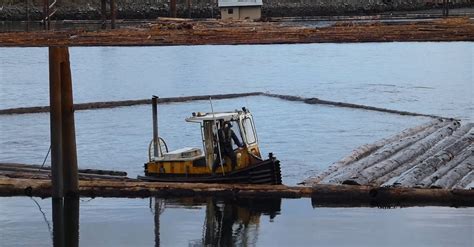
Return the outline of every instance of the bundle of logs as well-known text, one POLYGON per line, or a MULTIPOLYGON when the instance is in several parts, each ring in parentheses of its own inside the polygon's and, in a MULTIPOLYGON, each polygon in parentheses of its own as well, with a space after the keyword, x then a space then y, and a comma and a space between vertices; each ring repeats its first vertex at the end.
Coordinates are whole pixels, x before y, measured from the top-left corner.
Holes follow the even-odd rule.
POLYGON ((468 123, 461 126, 460 122, 453 120, 445 120, 437 119, 427 123, 405 130, 393 136, 383 139, 372 144, 366 144, 356 149, 348 156, 336 162, 323 172, 304 181, 304 185, 327 184, 367 185, 380 187, 404 187, 458 189, 474 189, 474 183, 474 123, 468 123))

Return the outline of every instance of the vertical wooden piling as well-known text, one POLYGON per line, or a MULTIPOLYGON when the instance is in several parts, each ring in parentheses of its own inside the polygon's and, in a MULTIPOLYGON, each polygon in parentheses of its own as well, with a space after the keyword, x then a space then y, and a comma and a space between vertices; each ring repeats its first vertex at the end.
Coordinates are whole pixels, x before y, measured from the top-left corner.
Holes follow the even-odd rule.
POLYGON ((111 20, 111 29, 115 29, 116 27, 116 0, 110 0, 110 4, 111 20))
POLYGON ((75 135, 74 116, 71 75, 68 48, 66 47, 49 47, 49 54, 50 78, 50 106, 51 110, 50 114, 51 136, 51 166, 52 184, 53 190, 52 194, 53 198, 63 198, 65 194, 69 197, 76 197, 78 190, 78 178, 77 159, 75 135))
POLYGON ((107 25, 107 15, 106 10, 107 12, 106 4, 106 0, 101 0, 101 19, 102 23, 101 25, 101 29, 106 29, 107 25))
POLYGON ((64 241, 64 246, 69 247, 79 247, 79 215, 80 209, 79 211, 80 206, 79 197, 73 198, 65 198, 63 208, 64 206, 64 234, 65 232, 64 241))
POLYGON ((49 62, 50 84, 50 124, 51 146, 51 176, 53 190, 52 195, 53 198, 61 198, 64 196, 63 185, 63 179, 62 136, 62 121, 61 98, 61 65, 63 48, 59 47, 49 47, 49 62))
POLYGON ((47 24, 47 20, 49 15, 49 1, 47 0, 43 0, 43 29, 46 30, 47 30, 48 26, 47 24))
POLYGON ((176 6, 177 8, 176 4, 177 6, 177 0, 170 0, 170 17, 176 18, 177 16, 177 11, 176 6))
POLYGON ((61 95, 62 127, 62 148, 64 187, 64 195, 71 197, 76 197, 78 193, 78 176, 77 153, 76 149, 75 126, 74 114, 73 97, 72 83, 68 48, 61 46, 62 60, 60 64, 61 74, 61 95))
POLYGON ((29 4, 29 0, 26 0, 25 8, 26 16, 26 31, 29 32, 30 28, 30 15, 29 4))

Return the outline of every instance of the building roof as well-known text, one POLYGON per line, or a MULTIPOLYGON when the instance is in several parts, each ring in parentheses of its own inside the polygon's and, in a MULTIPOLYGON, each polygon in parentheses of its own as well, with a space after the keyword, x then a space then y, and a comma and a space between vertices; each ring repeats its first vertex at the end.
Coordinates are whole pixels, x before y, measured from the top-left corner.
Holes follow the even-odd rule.
POLYGON ((208 120, 220 120, 229 121, 233 119, 237 119, 237 117, 239 113, 237 112, 223 112, 207 113, 201 113, 199 112, 197 113, 191 117, 187 118, 186 119, 187 122, 200 122, 208 120))
POLYGON ((218 6, 221 7, 232 7, 249 6, 261 6, 263 5, 262 0, 218 0, 218 6))

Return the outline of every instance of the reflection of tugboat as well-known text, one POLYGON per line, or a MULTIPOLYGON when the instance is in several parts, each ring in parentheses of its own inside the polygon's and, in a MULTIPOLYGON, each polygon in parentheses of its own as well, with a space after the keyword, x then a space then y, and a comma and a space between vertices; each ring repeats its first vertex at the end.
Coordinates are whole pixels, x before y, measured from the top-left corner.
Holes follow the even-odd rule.
MULTIPOLYGON (((158 137, 157 125, 154 124, 154 137, 149 149, 149 160, 145 165, 145 176, 139 176, 141 180, 168 182, 189 182, 222 183, 269 184, 281 184, 280 162, 270 153, 268 159, 263 159, 260 152, 256 131, 252 116, 246 108, 242 108, 242 110, 230 112, 193 113, 186 121, 200 124, 204 155, 200 148, 184 148, 169 152, 166 144, 162 138, 158 137), (226 154, 222 145, 222 140, 219 140, 219 131, 224 131, 224 123, 233 126, 232 131, 243 145, 235 149, 231 149, 231 155, 226 154), (233 169, 230 155, 235 158, 235 169, 233 169)), ((154 123, 156 122, 156 98, 153 102, 154 116, 154 123)))
POLYGON ((160 214, 167 208, 181 207, 193 209, 205 206, 205 212, 206 212, 204 225, 202 233, 202 239, 192 240, 189 241, 189 246, 241 246, 256 245, 258 233, 261 215, 268 215, 271 221, 280 213, 281 207, 281 199, 257 199, 253 198, 225 199, 222 200, 214 198, 196 198, 165 199, 155 198, 155 238, 156 246, 160 245, 160 234, 159 230, 160 222, 160 214))

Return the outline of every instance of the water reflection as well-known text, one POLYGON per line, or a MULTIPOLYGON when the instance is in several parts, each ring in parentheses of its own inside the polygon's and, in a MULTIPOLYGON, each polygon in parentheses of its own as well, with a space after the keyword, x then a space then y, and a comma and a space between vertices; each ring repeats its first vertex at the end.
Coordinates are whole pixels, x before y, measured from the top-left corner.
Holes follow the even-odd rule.
MULTIPOLYGON (((187 198, 169 199, 155 198, 154 201, 155 246, 160 246, 160 215, 167 208, 172 208, 176 207, 183 208, 188 208, 205 207, 205 215, 201 239, 188 241, 188 246, 246 246, 256 244, 261 215, 268 215, 271 221, 281 212, 281 199, 250 199, 246 198, 232 199, 221 199, 210 197, 208 198, 187 198)), ((150 198, 150 208, 152 203, 150 198)))
POLYGON ((55 198, 51 199, 52 201, 52 208, 53 230, 53 246, 58 247, 68 246, 69 247, 75 247, 79 246, 79 198, 69 198, 59 199, 55 198))

